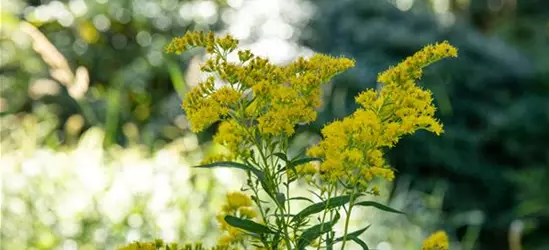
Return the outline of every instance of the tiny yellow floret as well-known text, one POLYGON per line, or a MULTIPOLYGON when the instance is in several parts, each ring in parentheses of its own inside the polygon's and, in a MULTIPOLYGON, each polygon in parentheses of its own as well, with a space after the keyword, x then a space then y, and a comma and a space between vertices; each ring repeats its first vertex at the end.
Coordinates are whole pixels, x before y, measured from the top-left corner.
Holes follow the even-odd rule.
POLYGON ((422 247, 422 250, 448 250, 449 248, 448 238, 447 234, 443 231, 437 231, 424 240, 422 247))

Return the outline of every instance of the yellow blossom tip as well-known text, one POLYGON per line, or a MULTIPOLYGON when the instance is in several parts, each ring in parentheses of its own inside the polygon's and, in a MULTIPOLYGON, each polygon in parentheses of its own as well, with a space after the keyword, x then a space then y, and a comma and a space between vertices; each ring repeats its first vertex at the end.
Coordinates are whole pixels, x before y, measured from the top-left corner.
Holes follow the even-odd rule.
POLYGON ((448 236, 447 235, 444 231, 437 231, 429 236, 428 238, 424 240, 421 250, 448 250, 449 248, 448 236))

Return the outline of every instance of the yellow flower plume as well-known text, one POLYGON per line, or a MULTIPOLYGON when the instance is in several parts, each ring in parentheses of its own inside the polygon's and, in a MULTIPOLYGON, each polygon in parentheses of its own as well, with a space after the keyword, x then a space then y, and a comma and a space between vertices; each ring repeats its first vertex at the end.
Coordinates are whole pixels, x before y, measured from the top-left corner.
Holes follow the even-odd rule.
POLYGON ((362 106, 351 115, 341 120, 332 122, 322 129, 323 141, 309 149, 308 155, 323 158, 319 171, 322 178, 330 183, 336 183, 343 182, 346 186, 355 187, 362 191, 369 190, 369 184, 376 176, 391 181, 394 177, 394 172, 386 163, 383 157, 385 148, 393 147, 403 135, 411 134, 420 129, 428 130, 438 135, 443 132, 442 125, 434 116, 436 108, 432 102, 433 100, 431 92, 421 88, 414 82, 421 77, 423 67, 444 58, 457 56, 457 50, 446 42, 427 46, 423 49, 396 66, 389 69, 378 76, 378 81, 382 84, 380 90, 367 90, 359 94, 355 100, 362 106))

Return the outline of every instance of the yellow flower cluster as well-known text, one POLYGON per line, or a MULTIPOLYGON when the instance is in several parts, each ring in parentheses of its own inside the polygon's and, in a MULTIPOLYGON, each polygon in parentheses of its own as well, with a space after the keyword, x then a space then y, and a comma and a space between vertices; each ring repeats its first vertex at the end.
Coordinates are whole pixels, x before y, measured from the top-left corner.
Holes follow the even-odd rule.
POLYGON ((229 62, 226 56, 236 49, 238 41, 229 36, 218 38, 209 33, 195 32, 189 32, 182 37, 174 39, 167 47, 168 52, 181 53, 193 47, 205 47, 210 57, 202 66, 202 71, 211 75, 187 94, 182 105, 190 121, 192 131, 198 132, 203 130, 215 122, 220 120, 224 121, 221 125, 215 140, 221 144, 229 148, 233 156, 241 156, 255 141, 257 136, 271 137, 290 136, 295 132, 295 125, 312 122, 316 119, 316 109, 321 103, 320 97, 321 85, 336 75, 354 66, 354 61, 346 58, 336 58, 325 55, 317 54, 307 59, 302 57, 288 65, 282 66, 274 65, 266 59, 252 54, 249 50, 237 50, 238 62, 229 62), (220 81, 226 84, 219 88, 215 87, 214 81, 220 81))
POLYGON ((448 250, 449 246, 448 237, 444 231, 437 231, 424 240, 422 247, 422 250, 448 250))
POLYGON ((230 111, 236 108, 236 105, 238 105, 243 93, 234 88, 225 86, 217 90, 214 89, 214 77, 209 77, 203 82, 199 83, 199 85, 188 92, 183 102, 183 106, 191 123, 191 129, 196 132, 201 131, 220 119, 229 115, 230 111))
POLYGON ((217 219, 220 225, 220 230, 226 233, 219 239, 218 244, 224 246, 229 246, 243 240, 245 236, 244 232, 236 228, 229 225, 224 219, 226 215, 230 215, 245 219, 253 220, 257 218, 257 214, 256 210, 252 206, 252 201, 249 196, 243 193, 239 192, 232 192, 227 194, 226 200, 226 204, 222 205, 222 210, 220 214, 218 214, 217 219))
POLYGON ((196 47, 201 47, 206 48, 208 53, 212 53, 216 50, 220 48, 224 50, 231 51, 235 49, 238 43, 235 39, 230 36, 226 36, 222 38, 215 37, 214 33, 212 32, 205 33, 201 31, 196 31, 192 32, 187 32, 184 36, 175 38, 172 41, 166 48, 166 52, 179 54, 184 52, 191 48, 196 47))
POLYGON ((426 47, 396 66, 389 69, 379 75, 378 80, 382 84, 380 90, 368 90, 361 93, 356 97, 356 101, 362 106, 350 116, 327 125, 322 131, 323 139, 319 144, 309 149, 308 154, 312 156, 320 157, 324 159, 318 170, 322 177, 331 183, 342 182, 352 187, 358 187, 362 191, 366 190, 371 180, 377 176, 391 181, 394 177, 394 171, 388 166, 383 157, 383 149, 394 146, 403 135, 411 134, 420 129, 431 131, 438 135, 443 132, 442 126, 434 116, 435 108, 431 92, 423 89, 416 85, 415 80, 421 77, 423 67, 443 58, 457 56, 457 50, 446 42, 426 47))
POLYGON ((243 156, 249 154, 249 141, 252 139, 248 133, 245 127, 240 124, 233 119, 227 119, 220 124, 217 132, 214 137, 214 142, 225 146, 231 153, 231 155, 227 155, 224 160, 234 159, 238 156, 243 156))

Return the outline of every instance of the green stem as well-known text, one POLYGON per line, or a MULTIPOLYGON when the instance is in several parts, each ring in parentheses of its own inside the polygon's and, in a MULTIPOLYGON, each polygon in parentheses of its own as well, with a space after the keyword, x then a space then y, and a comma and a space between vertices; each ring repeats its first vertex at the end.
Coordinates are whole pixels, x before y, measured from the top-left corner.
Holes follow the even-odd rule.
MULTIPOLYGON (((327 209, 329 207, 329 203, 331 196, 331 190, 332 192, 331 186, 328 190, 328 199, 326 203, 325 208, 324 208, 322 217, 321 222, 321 227, 320 231, 323 231, 324 224, 327 212, 328 212, 327 209)), ((317 245, 317 250, 320 250, 321 245, 319 241, 318 247, 317 245)), ((320 238, 321 241, 322 237, 322 235, 320 238)), ((327 235, 329 233, 328 231, 327 235)))
POLYGON ((348 228, 353 207, 355 199, 355 193, 356 189, 353 189, 353 190, 350 197, 349 210, 348 208, 346 219, 345 221, 344 232, 343 240, 341 250, 344 250, 347 240, 347 236, 348 228))
MULTIPOLYGON (((278 209, 276 210, 280 211, 280 216, 277 216, 276 220, 281 224, 282 229, 284 233, 284 239, 287 250, 291 250, 291 241, 289 237, 288 228, 286 221, 284 217, 285 211, 285 204, 280 204, 276 197, 278 190, 278 186, 275 185, 275 187, 269 187, 270 190, 264 190, 271 198, 275 203, 278 209), (275 191, 275 194, 272 194, 272 191, 275 191)), ((270 168, 263 148, 259 144, 254 142, 255 146, 257 147, 261 157, 264 165, 264 169, 266 176, 266 180, 272 179, 268 177, 276 177, 270 173, 271 168, 270 168)), ((268 184, 270 185, 274 184, 269 181, 268 180, 268 184)))

